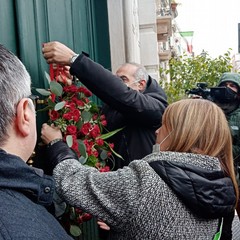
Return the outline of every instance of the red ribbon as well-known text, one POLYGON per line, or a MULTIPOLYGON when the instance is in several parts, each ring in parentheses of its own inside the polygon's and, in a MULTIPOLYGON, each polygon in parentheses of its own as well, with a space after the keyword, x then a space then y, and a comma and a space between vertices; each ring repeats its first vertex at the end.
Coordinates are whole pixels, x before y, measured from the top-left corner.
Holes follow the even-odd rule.
POLYGON ((67 82, 67 75, 65 71, 64 70, 64 66, 61 66, 57 64, 56 67, 53 67, 53 64, 50 64, 49 66, 50 80, 53 81, 54 81, 54 80, 58 82, 61 77, 62 79, 63 84, 66 84, 67 82))

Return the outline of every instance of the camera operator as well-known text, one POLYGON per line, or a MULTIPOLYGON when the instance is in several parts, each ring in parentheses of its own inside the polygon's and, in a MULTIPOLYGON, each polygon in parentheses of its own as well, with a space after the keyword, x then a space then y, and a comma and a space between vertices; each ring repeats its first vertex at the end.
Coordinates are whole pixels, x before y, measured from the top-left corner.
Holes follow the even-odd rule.
POLYGON ((190 95, 191 98, 203 98, 212 101, 218 105, 224 112, 228 121, 231 130, 233 142, 233 153, 235 169, 238 183, 240 187, 240 179, 239 177, 240 167, 238 167, 240 164, 240 74, 236 73, 226 72, 221 77, 217 87, 207 88, 207 83, 197 83, 197 87, 190 90, 186 90, 186 93, 190 95))
MULTIPOLYGON (((231 130, 232 135, 233 147, 233 154, 235 170, 236 175, 239 186, 240 186, 239 170, 240 160, 240 74, 227 72, 222 75, 217 87, 225 87, 224 94, 220 94, 215 96, 213 100, 224 112, 228 121, 229 126, 231 130)), ((232 239, 232 224, 234 217, 234 211, 230 216, 224 219, 222 237, 221 235, 221 240, 232 239)), ((239 216, 239 206, 237 210, 239 216)))
POLYGON ((219 97, 215 97, 214 101, 224 112, 227 118, 229 125, 231 129, 233 140, 233 149, 234 163, 238 182, 240 185, 238 166, 240 162, 240 74, 236 73, 224 73, 221 78, 218 84, 218 87, 226 87, 225 93, 223 96, 219 97))

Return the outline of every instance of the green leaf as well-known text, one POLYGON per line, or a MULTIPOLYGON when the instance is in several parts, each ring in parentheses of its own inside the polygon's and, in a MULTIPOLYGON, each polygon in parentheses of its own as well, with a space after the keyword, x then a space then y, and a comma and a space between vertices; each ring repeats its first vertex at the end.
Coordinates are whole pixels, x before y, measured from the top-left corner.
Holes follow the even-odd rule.
POLYGON ((83 111, 81 114, 83 121, 84 122, 89 122, 91 119, 92 118, 92 114, 91 113, 87 111, 83 111))
POLYGON ((79 157, 79 161, 83 166, 87 161, 87 159, 82 156, 79 157))
POLYGON ((57 103, 54 108, 55 111, 57 111, 61 109, 65 106, 66 102, 64 101, 57 103))
POLYGON ((52 108, 53 110, 54 108, 55 104, 56 106, 55 102, 53 102, 49 97, 48 99, 48 106, 52 108))
POLYGON ((124 160, 122 156, 114 151, 113 148, 111 148, 109 144, 106 142, 106 143, 114 155, 118 156, 117 157, 122 159, 123 160, 124 160))
POLYGON ((111 148, 111 150, 115 156, 116 155, 119 159, 120 157, 123 161, 124 160, 122 156, 121 155, 117 153, 111 148))
POLYGON ((83 123, 80 119, 76 124, 77 129, 80 130, 83 124, 83 123))
POLYGON ((51 81, 50 76, 45 70, 45 77, 47 78, 49 85, 51 81))
POLYGON ((213 240, 220 240, 221 234, 220 232, 217 232, 215 235, 213 240))
POLYGON ((81 235, 82 233, 82 232, 79 226, 75 225, 70 225, 70 233, 72 236, 77 237, 81 235))
POLYGON ((51 94, 50 91, 46 90, 47 89, 36 88, 36 91, 42 95, 45 96, 49 96, 51 94))
POLYGON ((95 113, 99 113, 99 108, 97 104, 93 102, 91 102, 91 106, 90 111, 95 113))
POLYGON ((51 92, 55 94, 57 96, 61 96, 63 92, 63 88, 62 87, 60 83, 59 85, 59 83, 55 81, 51 81, 50 84, 50 88, 51 92))
POLYGON ((98 161, 98 159, 94 156, 90 155, 87 159, 88 160, 84 163, 89 166, 94 167, 98 161))
POLYGON ((69 216, 70 220, 74 220, 76 217, 76 212, 74 207, 70 206, 69 209, 69 216))
POLYGON ((87 159, 87 156, 86 147, 83 141, 79 139, 77 140, 78 142, 78 148, 80 152, 81 156, 82 156, 87 159))
POLYGON ((100 158, 103 160, 106 160, 108 157, 107 151, 106 150, 102 150, 100 154, 100 158))
POLYGON ((124 128, 120 128, 113 131, 109 132, 105 134, 103 134, 99 137, 104 140, 107 139, 112 136, 115 135, 115 134, 125 128, 123 127, 124 128))
POLYGON ((67 135, 66 137, 66 141, 67 145, 71 148, 73 144, 73 139, 72 135, 67 135))

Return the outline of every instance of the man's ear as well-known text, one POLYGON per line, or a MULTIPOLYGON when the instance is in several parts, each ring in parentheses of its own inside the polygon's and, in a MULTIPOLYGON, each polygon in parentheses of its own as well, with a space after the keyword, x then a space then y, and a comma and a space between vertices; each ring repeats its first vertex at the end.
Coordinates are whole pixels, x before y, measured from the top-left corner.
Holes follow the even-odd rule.
POLYGON ((18 104, 17 106, 16 113, 16 127, 18 130, 20 135, 21 134, 25 137, 29 135, 30 131, 31 112, 32 111, 30 107, 27 105, 29 105, 29 101, 27 98, 23 98, 18 104))
POLYGON ((146 80, 141 80, 137 83, 139 83, 139 91, 141 92, 145 90, 146 86, 146 80))

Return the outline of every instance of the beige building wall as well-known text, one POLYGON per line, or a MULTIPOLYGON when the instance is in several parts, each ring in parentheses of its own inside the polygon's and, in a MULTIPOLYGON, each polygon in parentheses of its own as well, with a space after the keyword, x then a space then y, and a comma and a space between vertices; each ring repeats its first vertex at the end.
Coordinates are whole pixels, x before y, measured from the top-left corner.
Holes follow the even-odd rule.
POLYGON ((155 0, 139 0, 139 20, 140 42, 140 50, 141 62, 146 68, 151 76, 156 79, 159 79, 159 67, 158 44, 157 40, 156 21, 156 4, 155 0))
POLYGON ((159 60, 158 55, 158 49, 156 27, 156 5, 155 0, 108 0, 109 34, 110 32, 110 45, 111 55, 112 71, 115 72, 120 65, 126 62, 136 62, 144 65, 152 77, 158 79, 159 60))
POLYGON ((121 0, 108 0, 108 9, 109 27, 110 47, 111 56, 111 60, 112 72, 115 73, 117 69, 122 63, 126 62, 125 44, 124 35, 124 29, 123 8, 123 1, 121 0))

